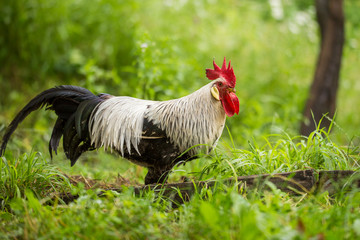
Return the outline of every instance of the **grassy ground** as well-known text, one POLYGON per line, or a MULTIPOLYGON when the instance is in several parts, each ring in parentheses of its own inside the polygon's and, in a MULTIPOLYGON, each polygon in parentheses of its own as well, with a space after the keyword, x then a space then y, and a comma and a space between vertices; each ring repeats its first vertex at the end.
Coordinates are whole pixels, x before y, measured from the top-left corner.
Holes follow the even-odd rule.
MULTIPOLYGON (((130 239, 242 239, 354 239, 360 236, 359 191, 355 188, 350 191, 346 188, 332 196, 328 192, 314 193, 304 193, 295 197, 282 192, 268 182, 269 190, 253 189, 249 191, 245 188, 239 192, 237 187, 221 185, 221 179, 232 176, 291 171, 312 168, 319 170, 348 169, 359 170, 359 156, 350 149, 339 147, 327 137, 327 133, 316 131, 311 138, 290 138, 286 136, 272 136, 266 139, 267 144, 263 146, 252 145, 248 150, 236 149, 224 143, 211 157, 205 156, 188 166, 176 168, 171 179, 178 179, 182 174, 197 179, 219 179, 219 186, 215 189, 202 190, 188 202, 175 209, 170 208, 172 202, 150 191, 137 198, 131 187, 125 185, 121 194, 109 191, 101 198, 96 195, 97 189, 86 190, 85 184, 71 185, 61 169, 50 164, 40 154, 24 155, 18 159, 2 158, 1 169, 1 196, 2 210, 0 214, 0 233, 3 238, 15 238, 36 239, 40 238, 61 239, 111 239, 115 238, 130 239), (53 192, 65 191, 81 195, 76 201, 67 205, 60 202, 48 204, 53 192)), ((94 170, 94 166, 80 165, 86 173, 96 175, 105 170, 94 170)), ((136 173, 140 179, 143 174, 136 173)))
MULTIPOLYGON (((93 91, 159 100, 183 96, 206 84, 204 69, 210 67, 213 56, 218 62, 225 56, 232 61, 237 77, 237 94, 240 100, 240 114, 227 120, 228 131, 224 131, 222 139, 213 153, 174 169, 169 181, 178 183, 183 175, 194 180, 222 179, 235 176, 292 171, 311 168, 317 170, 359 170, 359 117, 356 113, 359 101, 358 64, 360 60, 359 1, 345 1, 346 23, 346 36, 338 100, 338 109, 332 132, 315 131, 309 139, 297 135, 304 105, 312 78, 318 49, 318 37, 312 1, 282 1, 282 11, 264 1, 219 1, 95 1, 91 5, 87 1, 15 0, 0 8, 3 27, 0 42, 3 47, 0 53, 1 66, 0 85, 5 93, 0 95, 0 132, 4 130, 21 106, 40 91, 54 85, 71 84, 87 87, 93 91)), ((131 187, 124 187, 124 193, 107 192, 106 197, 99 198, 94 190, 86 190, 86 184, 73 185, 66 176, 78 175, 110 183, 123 178, 128 180, 127 186, 142 183, 147 170, 101 150, 84 154, 72 169, 61 151, 51 161, 47 151, 54 115, 40 110, 30 116, 17 130, 9 143, 5 156, 0 159, 0 239, 251 239, 356 239, 360 237, 359 191, 346 189, 333 196, 327 192, 312 194, 307 193, 293 197, 269 185, 271 190, 236 191, 235 186, 223 186, 213 190, 202 190, 187 203, 176 209, 170 209, 171 202, 151 192, 136 198, 131 187), (53 193, 64 191, 80 194, 80 199, 68 205, 58 202, 47 204, 53 193)))

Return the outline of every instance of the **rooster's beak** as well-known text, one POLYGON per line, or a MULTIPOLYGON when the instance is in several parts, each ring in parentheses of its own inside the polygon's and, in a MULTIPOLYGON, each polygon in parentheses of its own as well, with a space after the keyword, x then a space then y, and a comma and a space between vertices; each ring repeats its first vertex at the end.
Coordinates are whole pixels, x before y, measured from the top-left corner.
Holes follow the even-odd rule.
POLYGON ((228 88, 228 91, 231 92, 236 93, 236 90, 233 88, 228 88))

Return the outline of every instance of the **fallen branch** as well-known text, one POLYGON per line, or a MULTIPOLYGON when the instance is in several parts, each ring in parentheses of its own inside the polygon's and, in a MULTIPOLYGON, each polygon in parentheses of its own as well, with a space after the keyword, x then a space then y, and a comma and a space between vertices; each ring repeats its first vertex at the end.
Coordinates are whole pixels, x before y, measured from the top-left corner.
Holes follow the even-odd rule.
MULTIPOLYGON (((305 193, 309 194, 327 191, 331 194, 333 194, 347 186, 354 186, 360 189, 360 173, 353 171, 321 171, 317 172, 314 170, 304 170, 292 172, 245 176, 226 179, 221 182, 225 185, 237 185, 239 190, 244 188, 248 191, 252 189, 266 190, 270 188, 268 183, 272 184, 277 188, 292 195, 300 195, 305 193)), ((147 191, 154 191, 162 194, 162 196, 170 199, 176 204, 181 204, 190 200, 191 196, 205 188, 211 189, 216 188, 220 181, 213 181, 186 182, 180 183, 160 184, 156 184, 134 187, 134 193, 138 196, 147 191)), ((64 193, 57 196, 57 198, 66 203, 72 202, 78 198, 78 195, 73 195, 69 193, 64 193)), ((104 195, 104 192, 109 190, 117 192, 122 192, 122 188, 108 188, 101 191, 97 194, 100 196, 104 195)))

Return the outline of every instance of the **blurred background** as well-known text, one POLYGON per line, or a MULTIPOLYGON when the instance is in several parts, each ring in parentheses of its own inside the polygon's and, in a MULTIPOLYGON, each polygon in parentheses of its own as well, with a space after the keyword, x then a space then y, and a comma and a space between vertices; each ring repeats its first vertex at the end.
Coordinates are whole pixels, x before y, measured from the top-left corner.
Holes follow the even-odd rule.
MULTIPOLYGON (((0 4, 0 136, 18 111, 33 97, 42 91, 55 85, 70 84, 85 87, 96 93, 107 93, 156 100, 166 100, 186 95, 208 83, 205 74, 205 68, 211 68, 213 58, 220 65, 224 56, 232 62, 237 79, 236 91, 240 101, 240 114, 227 120, 228 133, 225 129, 222 141, 228 142, 232 140, 236 148, 248 148, 248 141, 262 142, 265 135, 280 134, 298 135, 303 112, 316 65, 319 43, 318 25, 315 18, 314 0, 297 1, 285 0, 225 0, 158 0, 154 1, 128 0, 96 0, 92 1, 78 0, 13 0, 0 4)), ((358 81, 360 57, 360 0, 345 0, 344 4, 345 18, 345 40, 335 123, 331 137, 340 145, 358 144, 360 132, 360 115, 357 111, 360 103, 360 81, 358 81)), ((37 111, 17 129, 8 146, 7 154, 16 156, 26 151, 40 151, 49 159, 47 142, 56 116, 43 111, 37 111)), ((82 157, 84 164, 98 161, 103 163, 112 157, 103 153, 89 153, 82 157)), ((112 166, 109 162, 108 169, 119 168, 119 164, 112 166)), ((63 152, 57 158, 65 159, 63 152)), ((144 171, 134 167, 131 171, 144 171)), ((123 171, 128 171, 125 163, 123 171)))

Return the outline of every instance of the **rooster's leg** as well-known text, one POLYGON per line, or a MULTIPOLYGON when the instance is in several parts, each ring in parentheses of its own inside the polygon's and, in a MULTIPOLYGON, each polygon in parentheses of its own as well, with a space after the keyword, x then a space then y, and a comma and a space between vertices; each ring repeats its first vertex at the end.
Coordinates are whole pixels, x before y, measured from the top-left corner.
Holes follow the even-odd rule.
POLYGON ((166 183, 167 179, 171 169, 163 169, 151 168, 152 167, 148 168, 148 172, 145 178, 145 185, 151 184, 162 183, 166 183))

